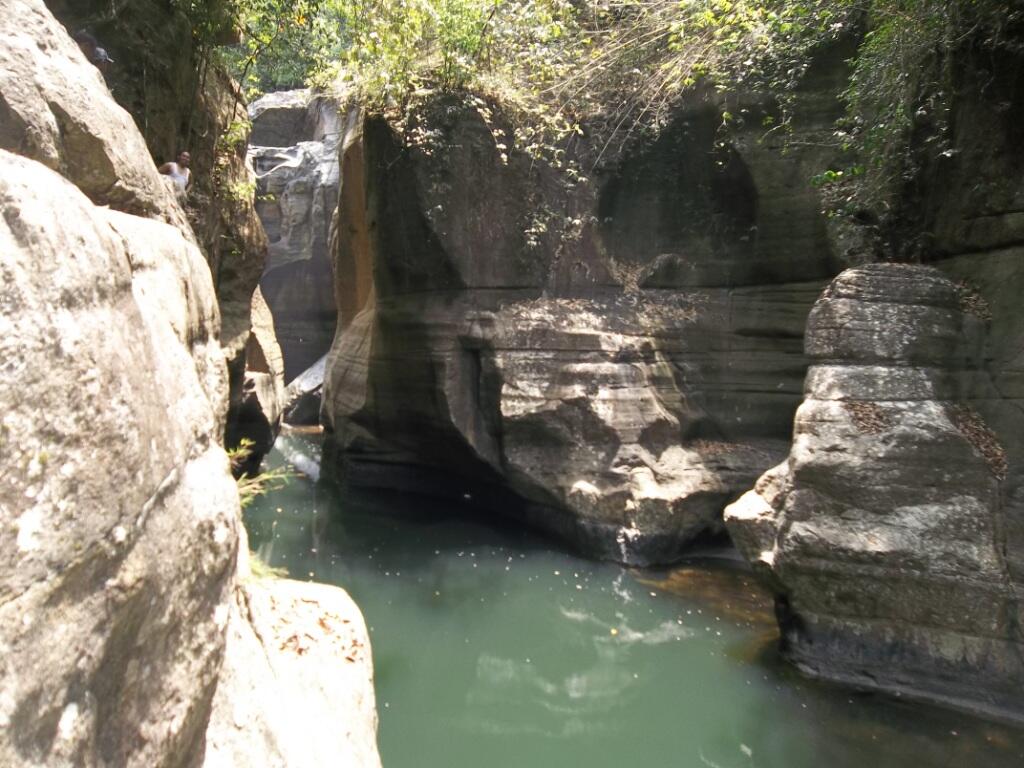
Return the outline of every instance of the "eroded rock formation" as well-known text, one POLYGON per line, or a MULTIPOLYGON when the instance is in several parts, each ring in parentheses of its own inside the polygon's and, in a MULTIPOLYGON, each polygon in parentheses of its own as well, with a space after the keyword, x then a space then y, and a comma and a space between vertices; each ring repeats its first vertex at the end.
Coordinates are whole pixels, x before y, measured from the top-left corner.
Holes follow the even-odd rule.
POLYGON ((0 492, 3 599, 0 603, 0 642, 4 649, 0 679, 0 761, 6 765, 189 764, 200 743, 220 665, 237 534, 237 495, 220 442, 226 403, 226 374, 217 335, 218 314, 209 273, 199 249, 169 225, 98 207, 67 181, 38 163, 3 152, 0 164, 0 192, 3 281, 0 293, 4 374, 0 379, 3 448, 0 492))
POLYGON ((233 404, 226 432, 226 445, 237 446, 246 441, 247 448, 240 462, 236 462, 235 472, 245 471, 253 475, 258 473, 262 459, 272 448, 280 430, 285 402, 283 357, 275 334, 274 319, 258 287, 253 295, 250 314, 251 327, 244 357, 244 369, 232 369, 232 375, 241 375, 243 379, 240 385, 232 383, 231 393, 238 392, 238 402, 233 404))
POLYGON ((1005 503, 1009 462, 1002 435, 1007 423, 991 416, 1006 408, 984 366, 984 322, 966 293, 932 268, 887 264, 845 271, 832 283, 810 314, 806 344, 812 363, 807 375, 805 398, 796 415, 793 444, 788 461, 764 475, 754 489, 725 511, 729 530, 740 549, 777 590, 785 653, 807 672, 829 678, 973 705, 985 710, 1023 715, 1024 665, 1024 584, 1015 560, 1021 551, 1013 529, 1016 511, 1005 503))
POLYGON ((253 133, 248 157, 257 172, 258 182, 256 207, 270 240, 267 264, 260 286, 271 310, 284 353, 285 381, 290 382, 326 355, 334 335, 336 314, 329 246, 331 223, 338 203, 340 119, 335 102, 304 90, 268 94, 250 105, 253 133))
MULTIPOLYGON (((515 131, 490 104, 443 99, 430 104, 398 133, 382 120, 348 114, 342 157, 342 184, 334 259, 341 327, 327 362, 323 415, 341 472, 351 482, 378 482, 382 468, 417 491, 447 493, 530 521, 558 533, 589 553, 632 563, 663 562, 677 558, 696 537, 721 530, 720 510, 784 453, 803 375, 802 333, 805 315, 822 286, 838 269, 814 191, 806 182, 822 153, 809 149, 784 159, 756 141, 754 127, 723 148, 716 139, 722 104, 697 99, 660 137, 599 171, 595 179, 569 184, 516 147, 515 131)), ((804 93, 804 122, 795 127, 808 141, 834 120, 838 106, 820 83, 804 93)), ((765 106, 753 98, 741 110, 756 127, 765 106)))
MULTIPOLYGON (((220 312, 209 265, 184 212, 165 186, 131 117, 115 103, 98 71, 88 64, 65 30, 38 0, 0 0, 0 369, 0 762, 5 766, 192 766, 201 763, 230 621, 235 633, 246 631, 232 612, 239 527, 238 493, 222 443, 228 406, 228 374, 220 332, 220 312)), ((354 764, 376 765, 373 710, 362 680, 362 703, 349 719, 364 747, 354 764)), ((352 674, 370 677, 369 656, 362 654, 352 674)), ((360 620, 351 605, 333 597, 350 622, 360 620)), ((306 585, 284 583, 274 589, 294 595, 306 585)), ((272 764, 271 752, 247 764, 272 764)))

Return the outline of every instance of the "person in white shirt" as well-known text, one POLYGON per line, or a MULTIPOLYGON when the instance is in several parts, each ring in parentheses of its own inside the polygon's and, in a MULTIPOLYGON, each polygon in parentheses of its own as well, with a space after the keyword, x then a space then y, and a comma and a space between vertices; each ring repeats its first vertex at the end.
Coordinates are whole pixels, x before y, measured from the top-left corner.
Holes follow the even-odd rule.
POLYGON ((179 153, 176 162, 171 162, 165 163, 158 168, 159 173, 169 177, 175 191, 179 198, 184 198, 192 180, 191 172, 189 168, 191 158, 189 152, 183 151, 179 153))

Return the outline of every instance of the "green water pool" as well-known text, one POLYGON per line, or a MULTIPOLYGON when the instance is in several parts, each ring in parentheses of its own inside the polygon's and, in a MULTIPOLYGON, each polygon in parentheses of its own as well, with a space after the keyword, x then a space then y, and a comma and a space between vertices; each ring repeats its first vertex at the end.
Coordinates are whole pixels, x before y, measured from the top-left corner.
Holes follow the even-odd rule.
MULTIPOLYGON (((805 680, 775 657, 776 632, 769 599, 739 564, 729 558, 707 557, 664 572, 642 572, 576 558, 546 539, 413 498, 378 492, 341 492, 300 474, 286 487, 257 500, 246 513, 251 545, 270 565, 286 567, 292 577, 341 585, 359 602, 370 630, 375 664, 381 752, 385 768, 560 768, 564 766, 678 768, 1008 768, 1024 766, 1024 731, 935 708, 805 680)), ((319 451, 316 437, 284 434, 267 462, 274 467, 291 461, 313 474, 319 451)))

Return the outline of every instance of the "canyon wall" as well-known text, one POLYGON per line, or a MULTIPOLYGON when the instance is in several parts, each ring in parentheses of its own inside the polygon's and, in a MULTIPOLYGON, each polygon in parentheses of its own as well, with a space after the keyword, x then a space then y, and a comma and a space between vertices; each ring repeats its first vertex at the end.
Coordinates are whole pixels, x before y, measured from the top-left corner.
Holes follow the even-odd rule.
POLYGON ((334 335, 336 314, 329 247, 332 219, 338 206, 340 119, 336 102, 304 90, 268 94, 252 104, 249 111, 254 125, 248 157, 258 176, 256 209, 269 237, 268 261, 260 285, 272 313, 283 352, 285 382, 290 383, 326 355, 334 335))
MULTIPOLYGON (((352 765, 377 766, 371 661, 365 648, 317 701, 293 699, 294 721, 267 724, 212 717, 254 693, 267 697, 275 682, 252 664, 249 678, 232 673, 249 659, 243 638, 252 635, 255 620, 272 627, 305 617, 319 620, 309 601, 345 618, 356 641, 366 643, 362 618, 341 590, 325 587, 291 603, 259 595, 300 595, 307 585, 284 581, 266 584, 249 579, 244 558, 236 568, 241 532, 238 492, 223 445, 229 402, 229 368, 233 345, 221 343, 221 308, 209 264, 187 213, 161 178, 133 117, 116 103, 99 71, 88 63, 65 29, 39 0, 0 0, 0 347, 2 351, 0 438, 0 761, 4 766, 217 766, 216 746, 257 737, 317 743, 312 724, 344 720, 352 733, 352 765), (253 595, 260 609, 238 610, 253 595)), ((258 658, 312 676, 301 650, 275 643, 258 658)), ((343 662, 337 638, 326 638, 317 657, 343 662)), ((254 752, 247 765, 273 765, 278 752, 254 752)))
POLYGON ((798 97, 795 150, 783 157, 778 145, 762 141, 761 119, 774 108, 770 100, 750 93, 727 105, 712 93, 687 104, 665 130, 574 182, 527 154, 497 105, 473 97, 429 99, 398 131, 382 119, 349 112, 342 147, 342 183, 333 257, 339 327, 327 364, 322 417, 329 430, 328 451, 339 475, 349 482, 394 484, 522 519, 559 535, 588 554, 639 564, 673 561, 695 540, 722 532, 721 510, 785 455, 806 365, 802 344, 805 316, 821 289, 851 256, 833 245, 809 176, 831 159, 821 140, 841 110, 834 96, 845 74, 841 55, 814 68, 798 97), (726 107, 742 118, 726 141, 719 130, 726 107))
POLYGON ((941 133, 923 112, 910 138, 913 163, 887 216, 866 210, 828 214, 811 177, 851 161, 831 153, 851 49, 842 44, 818 58, 794 97, 792 132, 784 137, 761 127, 775 105, 757 93, 693 94, 659 135, 636 140, 624 154, 594 165, 584 137, 576 143, 581 179, 555 173, 525 151, 498 104, 475 97, 428 99, 399 126, 350 110, 342 146, 342 184, 333 256, 339 329, 327 361, 322 418, 328 430, 328 466, 342 482, 396 487, 448 497, 452 504, 526 521, 561 536, 586 554, 638 564, 673 561, 704 536, 721 531, 722 509, 754 485, 728 513, 729 533, 777 594, 785 654, 808 673, 1015 718, 1021 717, 1024 536, 1021 288, 1024 239, 1019 60, 1009 53, 959 49, 948 125, 941 133))
POLYGON ((903 189, 902 208, 889 236, 894 257, 930 266, 886 265, 842 274, 822 296, 808 320, 807 350, 812 359, 788 461, 763 476, 752 491, 726 512, 733 539, 778 593, 784 652, 810 674, 937 700, 1016 719, 1024 718, 1024 420, 1022 376, 1024 327, 1018 298, 1024 288, 1024 193, 1020 57, 997 51, 979 55, 970 49, 957 52, 950 126, 943 146, 923 127, 914 142, 921 171, 903 189))
MULTIPOLYGON (((254 176, 245 159, 249 128, 246 108, 238 88, 215 58, 212 39, 204 46, 195 39, 189 19, 179 8, 154 0, 133 0, 115 6, 101 0, 50 0, 49 8, 71 33, 82 28, 92 33, 115 61, 104 69, 103 78, 114 100, 131 115, 149 151, 139 155, 139 146, 132 149, 140 163, 148 154, 156 164, 174 160, 181 150, 191 152, 192 186, 181 206, 210 267, 221 316, 220 340, 228 363, 230 392, 227 433, 229 447, 236 447, 242 439, 253 440, 256 459, 269 449, 278 426, 279 402, 268 402, 267 394, 278 391, 281 381, 269 388, 260 386, 261 365, 258 351, 262 342, 252 334, 252 299, 265 265, 268 242, 253 205, 254 176), (262 402, 252 394, 258 388, 265 393, 262 402)), ((223 16, 222 28, 215 33, 225 42, 235 34, 225 2, 214 0, 204 10, 213 19, 223 16)), ((284 371, 270 372, 280 380, 284 371)))
POLYGON ((726 510, 726 519, 737 546, 776 590, 785 653, 803 669, 818 676, 976 707, 994 714, 1020 716, 1024 658, 1020 540, 1014 528, 1020 512, 1005 495, 1018 455, 1008 454, 1002 436, 1010 433, 1018 404, 1003 401, 984 365, 985 322, 972 298, 935 269, 914 265, 880 264, 847 271, 835 279, 810 314, 806 344, 813 363, 807 374, 805 398, 796 415, 793 446, 787 461, 763 476, 749 493, 726 510), (987 420, 980 411, 999 414, 1004 417, 987 420))

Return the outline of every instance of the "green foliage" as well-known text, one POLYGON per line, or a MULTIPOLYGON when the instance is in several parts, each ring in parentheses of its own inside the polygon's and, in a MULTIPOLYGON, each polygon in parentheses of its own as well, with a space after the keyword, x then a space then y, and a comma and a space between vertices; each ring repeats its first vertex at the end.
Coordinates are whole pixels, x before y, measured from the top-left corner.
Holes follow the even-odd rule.
MULTIPOLYGON (((476 106, 490 126, 489 105, 499 100, 515 124, 514 136, 492 126, 500 152, 525 151, 582 178, 573 142, 585 132, 593 165, 621 150, 637 132, 656 130, 672 117, 677 100, 694 89, 759 88, 773 95, 780 109, 762 119, 765 132, 788 131, 793 98, 817 51, 842 37, 860 42, 844 97, 849 111, 831 139, 836 149, 849 152, 849 167, 826 170, 811 182, 826 187, 852 186, 843 197, 857 205, 885 209, 894 191, 916 173, 914 135, 927 134, 931 154, 952 151, 944 144, 958 50, 1021 44, 1022 3, 999 0, 509 0, 171 0, 192 18, 196 37, 229 62, 249 93, 305 83, 325 87, 337 77, 369 107, 384 111, 400 125, 416 125, 410 117, 438 92, 471 92, 486 98, 476 106), (225 28, 238 30, 241 42, 223 48, 225 28)), ((740 121, 726 111, 721 122, 724 134, 740 121)))
POLYGON ((249 568, 252 578, 258 580, 274 578, 288 578, 288 568, 271 566, 264 560, 258 552, 250 551, 249 556, 249 568))
POLYGON ((246 95, 252 97, 262 92, 302 86, 316 80, 325 81, 342 55, 342 35, 344 20, 341 0, 171 0, 191 21, 194 36, 204 56, 212 55, 221 61, 241 84, 246 95))
MULTIPOLYGON (((294 475, 285 468, 280 467, 252 476, 244 474, 236 479, 241 506, 244 510, 256 498, 269 492, 282 489, 288 484, 294 475)), ((251 456, 254 443, 248 439, 242 439, 237 447, 227 450, 227 454, 234 469, 240 469, 251 456)))
POLYGON ((427 85, 445 90, 461 89, 476 84, 483 76, 501 71, 512 79, 527 78, 537 82, 558 68, 565 47, 562 43, 576 13, 568 0, 342 0, 350 45, 346 51, 345 62, 349 78, 359 83, 366 97, 383 104, 403 103, 409 91, 427 85))
POLYGON ((848 117, 838 128, 836 136, 844 148, 854 149, 867 166, 869 182, 857 189, 863 206, 887 210, 903 184, 913 178, 919 169, 914 154, 924 149, 933 157, 955 152, 949 144, 950 113, 959 54, 972 49, 993 51, 1004 46, 1021 49, 1022 40, 1011 31, 1024 21, 1024 6, 999 0, 872 0, 866 7, 867 30, 856 57, 852 76, 844 97, 848 105, 848 117), (918 134, 925 147, 915 146, 914 134, 918 134))

